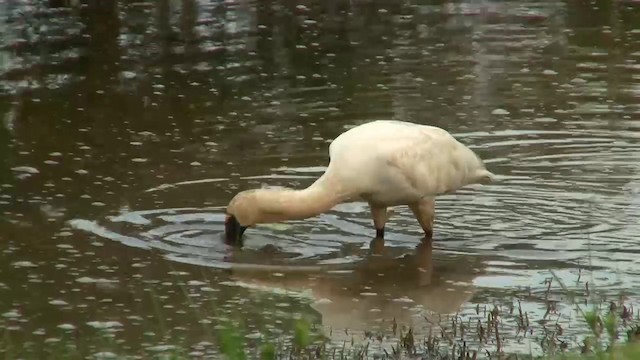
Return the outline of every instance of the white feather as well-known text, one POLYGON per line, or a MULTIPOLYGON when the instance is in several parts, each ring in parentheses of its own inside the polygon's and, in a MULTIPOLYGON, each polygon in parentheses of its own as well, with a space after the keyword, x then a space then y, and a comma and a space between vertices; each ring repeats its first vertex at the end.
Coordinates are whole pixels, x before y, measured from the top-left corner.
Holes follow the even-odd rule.
POLYGON ((346 186, 345 190, 377 205, 385 206, 404 205, 421 199, 455 191, 463 186, 473 183, 491 182, 495 177, 491 172, 487 171, 483 163, 473 151, 459 142, 445 130, 437 127, 390 120, 378 120, 355 127, 338 136, 329 147, 330 163, 324 176, 331 178, 346 186))

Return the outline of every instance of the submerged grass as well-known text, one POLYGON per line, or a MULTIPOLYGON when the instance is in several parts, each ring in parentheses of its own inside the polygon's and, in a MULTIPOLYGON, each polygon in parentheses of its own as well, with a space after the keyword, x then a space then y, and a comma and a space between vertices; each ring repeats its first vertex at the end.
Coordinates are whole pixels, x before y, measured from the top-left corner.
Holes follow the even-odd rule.
MULTIPOLYGON (((214 331, 218 352, 230 360, 260 359, 264 360, 287 359, 445 359, 474 360, 479 358, 500 359, 534 359, 601 360, 608 359, 627 360, 640 359, 640 329, 637 318, 633 319, 634 325, 628 326, 622 340, 620 335, 621 312, 602 311, 600 307, 584 311, 584 323, 591 331, 591 335, 584 338, 581 348, 570 349, 558 336, 562 330, 545 332, 544 338, 540 340, 545 353, 539 356, 512 354, 505 350, 505 343, 513 339, 514 333, 506 337, 498 319, 500 310, 496 307, 488 314, 486 324, 478 323, 475 329, 460 320, 453 320, 451 325, 441 328, 440 332, 419 339, 412 329, 396 325, 397 340, 382 351, 371 351, 383 338, 383 334, 373 335, 363 341, 354 341, 335 344, 314 329, 311 323, 303 319, 297 320, 291 332, 289 342, 276 339, 262 341, 256 346, 249 346, 242 328, 230 322, 217 326, 214 331)), ((195 358, 190 352, 188 344, 177 339, 162 337, 166 348, 151 351, 124 349, 114 340, 113 333, 99 332, 93 336, 77 336, 72 332, 43 343, 34 341, 24 342, 14 340, 6 330, 0 342, 0 359, 76 359, 95 358, 157 358, 181 360, 195 358)), ((522 326, 527 327, 526 315, 516 315, 522 318, 522 326)))
MULTIPOLYGON (((398 324, 394 319, 386 329, 365 331, 357 341, 355 334, 351 334, 351 341, 335 342, 315 326, 313 321, 294 315, 295 319, 281 334, 255 338, 248 336, 243 313, 232 319, 227 318, 214 323, 201 322, 206 337, 214 348, 214 352, 193 352, 193 341, 187 336, 174 334, 166 322, 170 315, 157 300, 158 292, 148 289, 156 321, 143 324, 156 346, 139 344, 139 348, 124 347, 114 333, 107 329, 87 333, 61 329, 59 336, 36 340, 20 338, 6 328, 0 337, 0 359, 157 358, 182 360, 199 357, 212 358, 222 357, 231 360, 260 359, 264 360, 287 359, 430 359, 473 360, 481 358, 497 359, 602 360, 640 360, 640 315, 635 315, 633 307, 620 300, 616 302, 597 299, 595 291, 585 284, 582 292, 571 289, 563 283, 562 279, 553 273, 547 284, 547 292, 542 297, 548 307, 542 319, 535 319, 521 306, 521 296, 516 295, 501 305, 492 304, 476 305, 474 317, 460 314, 445 316, 430 324, 426 334, 417 335, 416 329, 398 324), (552 284, 558 285, 565 303, 569 303, 580 317, 581 327, 589 330, 587 335, 573 341, 566 338, 566 326, 560 322, 559 300, 551 300, 552 284), (524 339, 537 343, 542 352, 535 355, 512 351, 510 346, 524 339)), ((189 289, 180 284, 185 305, 197 319, 210 319, 218 311, 212 298, 198 304, 191 299, 189 289), (201 306, 211 302, 211 308, 201 306)))
MULTIPOLYGON (((412 328, 398 325, 394 319, 387 333, 365 332, 365 341, 356 342, 353 338, 350 343, 335 344, 321 333, 314 333, 311 324, 303 319, 295 322, 292 344, 285 345, 268 342, 263 343, 258 353, 260 359, 363 359, 367 358, 388 359, 439 359, 474 360, 479 358, 500 359, 543 359, 556 360, 565 359, 612 360, 640 360, 640 312, 634 317, 634 308, 622 302, 622 295, 619 302, 599 300, 587 282, 581 295, 568 288, 555 273, 551 271, 552 277, 547 280, 547 291, 544 297, 547 302, 547 310, 542 319, 530 319, 529 313, 523 310, 518 298, 515 302, 519 306, 506 306, 488 305, 484 306, 476 305, 477 323, 458 315, 446 317, 433 326, 426 337, 418 338, 412 328), (559 321, 558 301, 549 300, 553 282, 558 284, 564 297, 581 317, 582 325, 589 329, 589 334, 583 338, 580 345, 571 347, 570 342, 562 337, 565 331, 559 321), (536 340, 543 352, 538 355, 509 353, 504 341, 522 338, 533 333, 534 324, 542 324, 542 336, 536 340), (391 338, 396 339, 381 351, 371 352, 372 348, 391 338), (516 324, 515 328, 504 326, 503 318, 510 318, 516 324), (585 304, 591 304, 589 309, 585 310, 578 300, 581 296, 585 304), (557 315, 556 320, 552 320, 552 315, 557 315), (515 329, 515 334, 508 332, 515 329)), ((228 334, 221 338, 220 350, 230 360, 250 358, 251 352, 242 342, 238 327, 230 326, 224 329, 228 334)))
MULTIPOLYGON (((391 347, 391 352, 386 352, 382 355, 373 356, 373 358, 392 359, 443 359, 474 360, 478 358, 514 359, 567 360, 609 360, 613 359, 622 360, 635 360, 640 359, 640 327, 636 327, 629 331, 629 341, 623 344, 610 343, 606 348, 598 348, 594 351, 590 349, 584 348, 580 351, 551 352, 541 356, 508 354, 501 352, 493 354, 488 352, 484 354, 462 348, 456 352, 454 344, 450 353, 438 351, 434 345, 436 340, 432 337, 422 342, 416 342, 410 329, 400 340, 396 345, 391 347)), ((260 359, 264 360, 287 359, 333 359, 356 360, 369 358, 368 349, 370 343, 356 345, 352 344, 348 349, 344 346, 340 349, 335 348, 329 349, 324 345, 318 345, 311 347, 296 342, 291 348, 278 351, 273 343, 267 343, 262 346, 260 353, 260 359)), ((226 355, 229 360, 238 360, 247 358, 242 345, 237 343, 235 338, 226 337, 221 345, 222 354, 226 355)), ((232 329, 227 329, 231 333, 238 334, 232 329)))

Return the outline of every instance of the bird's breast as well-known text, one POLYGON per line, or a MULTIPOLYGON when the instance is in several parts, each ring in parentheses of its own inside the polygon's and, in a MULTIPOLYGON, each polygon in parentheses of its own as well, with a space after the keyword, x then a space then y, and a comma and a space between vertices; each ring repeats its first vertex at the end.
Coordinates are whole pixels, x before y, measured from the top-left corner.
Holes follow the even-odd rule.
POLYGON ((412 191, 388 191, 382 191, 364 194, 360 196, 366 201, 373 204, 383 206, 393 206, 404 205, 416 202, 420 199, 420 196, 416 193, 412 191))

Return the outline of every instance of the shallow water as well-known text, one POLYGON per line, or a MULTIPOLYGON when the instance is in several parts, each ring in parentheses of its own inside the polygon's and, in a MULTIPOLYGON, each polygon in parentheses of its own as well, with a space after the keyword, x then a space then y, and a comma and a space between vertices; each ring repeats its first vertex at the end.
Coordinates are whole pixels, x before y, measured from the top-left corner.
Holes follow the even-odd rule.
MULTIPOLYGON (((95 327, 114 329, 114 340, 121 352, 162 351, 171 338, 183 339, 193 356, 217 352, 208 335, 223 318, 245 324, 251 341, 267 333, 287 332, 294 317, 311 316, 341 340, 347 327, 356 332, 386 326, 393 317, 426 331, 425 317, 456 313, 473 315, 477 304, 510 303, 514 293, 523 292, 522 307, 540 319, 548 308, 547 281, 553 271, 571 287, 584 291, 585 281, 611 299, 623 292, 633 299, 640 295, 639 225, 640 205, 640 29, 640 6, 635 2, 451 2, 311 1, 297 5, 276 1, 98 2, 81 6, 71 2, 3 2, 0 6, 0 204, 0 324, 17 345, 62 342, 65 332, 92 336, 95 327), (392 118, 442 126, 476 151, 503 181, 487 186, 474 186, 438 199, 433 249, 420 243, 421 231, 407 208, 395 208, 384 245, 374 241, 370 216, 364 203, 345 204, 317 218, 249 229, 242 251, 221 244, 225 205, 237 190, 263 186, 306 187, 325 170, 328 143, 348 127, 376 118, 392 118)), ((566 338, 577 343, 585 328, 571 317, 566 338)), ((529 352, 528 339, 507 344, 515 351, 529 352)), ((100 344, 85 351, 100 351, 100 344)))

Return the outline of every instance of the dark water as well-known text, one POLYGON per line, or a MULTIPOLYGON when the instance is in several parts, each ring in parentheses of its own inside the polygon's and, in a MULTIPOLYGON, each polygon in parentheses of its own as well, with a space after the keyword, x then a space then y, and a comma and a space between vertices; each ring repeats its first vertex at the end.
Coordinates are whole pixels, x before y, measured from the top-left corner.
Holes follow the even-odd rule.
MULTIPOLYGON (((526 292, 522 308, 541 318, 547 308, 546 281, 554 271, 573 288, 583 290, 585 281, 608 297, 640 295, 640 105, 640 4, 631 1, 451 2, 419 1, 245 1, 71 2, 6 1, 0 4, 0 181, 0 327, 6 335, 0 347, 16 349, 61 343, 69 336, 93 337, 102 326, 112 333, 109 344, 87 345, 86 353, 107 350, 122 353, 153 353, 180 342, 195 356, 217 353, 211 334, 223 319, 244 325, 251 343, 268 334, 289 334, 294 319, 303 316, 334 331, 336 341, 362 335, 362 330, 387 327, 391 318, 424 330, 426 318, 450 313, 475 314, 476 304, 511 302, 513 292, 526 292), (395 209, 385 244, 370 243, 373 230, 366 205, 347 204, 317 218, 250 229, 243 250, 226 248, 220 241, 224 206, 238 190, 263 186, 306 187, 325 170, 328 143, 345 129, 371 119, 390 118, 442 126, 479 153, 492 171, 505 177, 500 184, 471 188, 438 199, 434 248, 419 246, 421 230, 406 208, 395 209)), ((576 343, 584 329, 573 314, 565 319, 571 329, 564 337, 576 343)), ((535 335, 506 344, 514 351, 538 349, 535 335)))

